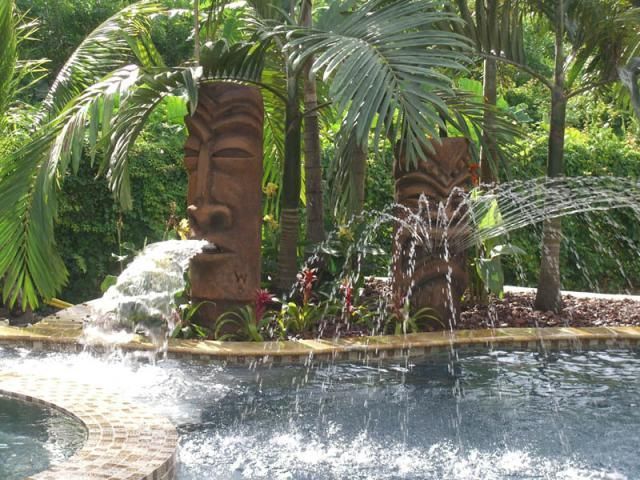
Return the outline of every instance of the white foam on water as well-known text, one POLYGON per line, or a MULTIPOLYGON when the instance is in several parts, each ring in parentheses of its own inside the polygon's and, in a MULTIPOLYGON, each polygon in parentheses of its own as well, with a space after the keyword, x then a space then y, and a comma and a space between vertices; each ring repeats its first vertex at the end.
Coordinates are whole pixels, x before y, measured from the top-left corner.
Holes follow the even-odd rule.
POLYGON ((167 333, 175 325, 174 296, 185 287, 184 275, 191 258, 200 253, 207 242, 203 240, 170 240, 150 244, 132 261, 118 277, 116 284, 110 287, 101 298, 90 303, 94 313, 84 331, 83 342, 87 344, 99 344, 118 345, 132 340, 134 331, 139 329, 150 336, 156 345, 162 346, 166 340, 167 333))

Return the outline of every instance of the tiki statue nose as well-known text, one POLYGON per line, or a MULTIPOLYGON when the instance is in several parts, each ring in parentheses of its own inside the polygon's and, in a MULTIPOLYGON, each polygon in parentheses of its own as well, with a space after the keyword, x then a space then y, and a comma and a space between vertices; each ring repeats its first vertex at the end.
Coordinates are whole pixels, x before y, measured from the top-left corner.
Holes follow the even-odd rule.
POLYGON ((191 228, 198 237, 203 237, 210 233, 214 233, 224 231, 230 228, 232 224, 232 218, 230 209, 223 205, 214 205, 206 204, 201 206, 191 205, 187 208, 187 214, 190 222, 191 228))

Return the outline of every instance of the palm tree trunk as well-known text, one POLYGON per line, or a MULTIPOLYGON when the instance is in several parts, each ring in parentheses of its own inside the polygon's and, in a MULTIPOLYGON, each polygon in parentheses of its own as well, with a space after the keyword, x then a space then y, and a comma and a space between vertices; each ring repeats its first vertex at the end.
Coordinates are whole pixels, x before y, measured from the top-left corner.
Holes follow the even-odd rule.
POLYGON ((287 95, 284 167, 282 185, 280 224, 280 242, 278 256, 278 271, 276 287, 281 291, 287 291, 295 281, 297 270, 297 251, 299 223, 299 204, 301 185, 301 117, 299 106, 299 92, 297 78, 294 74, 291 65, 287 65, 287 95))
POLYGON ((353 215, 359 215, 364 210, 367 164, 367 156, 368 150, 366 146, 360 146, 354 139, 354 147, 351 151, 352 157, 351 157, 354 193, 353 198, 353 215))
MULTIPOLYGON (((311 71, 314 58, 310 57, 304 67, 304 106, 305 110, 304 125, 304 149, 307 223, 306 238, 309 250, 325 239, 324 224, 324 208, 322 182, 321 149, 320 142, 320 132, 317 107, 318 107, 315 75, 311 71)), ((303 0, 301 22, 304 27, 312 28, 312 0, 303 0)))
MULTIPOLYGON (((483 127, 483 147, 481 153, 481 170, 480 181, 483 183, 495 183, 497 176, 497 144, 495 136, 495 132, 496 116, 494 110, 488 109, 484 112, 483 127)), ((491 107, 495 107, 497 103, 497 63, 495 59, 485 59, 484 64, 483 87, 483 95, 485 104, 491 107)))
MULTIPOLYGON (((558 0, 556 14, 559 22, 556 31, 555 70, 554 84, 552 92, 552 106, 551 110, 547 173, 548 177, 552 178, 564 175, 564 139, 565 135, 567 98, 564 82, 564 67, 565 59, 563 51, 564 27, 564 15, 563 0, 558 0)), ((560 290, 560 248, 562 233, 562 227, 560 218, 546 219, 543 224, 542 255, 535 306, 538 310, 559 312, 562 307, 562 300, 560 290)), ((546 202, 553 202, 554 198, 548 198, 546 202)))
POLYGON ((199 0, 194 0, 194 57, 197 64, 200 60, 200 35, 199 12, 199 0))

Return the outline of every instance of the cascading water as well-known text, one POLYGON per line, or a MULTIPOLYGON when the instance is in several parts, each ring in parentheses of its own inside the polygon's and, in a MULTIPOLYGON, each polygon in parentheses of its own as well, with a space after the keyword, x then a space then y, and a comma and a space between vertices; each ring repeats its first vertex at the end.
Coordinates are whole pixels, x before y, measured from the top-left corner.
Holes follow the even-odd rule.
POLYGON ((173 306, 174 296, 185 287, 184 274, 191 258, 198 254, 208 242, 203 240, 171 240, 147 245, 141 253, 133 260, 119 276, 115 285, 111 286, 100 299, 95 300, 90 303, 94 315, 84 329, 84 336, 87 343, 105 340, 109 343, 118 343, 130 340, 132 332, 141 331, 149 335, 157 346, 161 347, 166 341, 167 332, 171 330, 175 323, 173 306))

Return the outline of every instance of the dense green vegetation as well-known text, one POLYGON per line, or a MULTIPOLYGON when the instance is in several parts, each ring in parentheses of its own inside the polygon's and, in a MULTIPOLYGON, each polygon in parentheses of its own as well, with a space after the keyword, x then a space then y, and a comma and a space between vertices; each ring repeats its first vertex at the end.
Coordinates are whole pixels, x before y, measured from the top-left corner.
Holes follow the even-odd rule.
MULTIPOLYGON (((425 56, 419 73, 407 73, 404 87, 381 82, 374 89, 388 88, 426 106, 421 114, 400 106, 390 111, 357 108, 365 93, 344 80, 370 52, 363 48, 359 58, 342 58, 337 73, 325 63, 347 54, 317 47, 331 35, 322 31, 328 26, 370 41, 390 65, 399 60, 394 49, 406 39, 407 29, 391 17, 380 20, 387 30, 372 41, 365 31, 340 26, 346 12, 367 8, 372 15, 361 18, 373 22, 384 8, 397 8, 404 22, 418 11, 417 2, 304 2, 247 2, 201 1, 203 57, 209 41, 226 40, 226 56, 214 60, 227 63, 234 54, 232 44, 257 41, 255 34, 269 32, 276 41, 224 71, 240 78, 258 63, 263 68, 259 80, 272 88, 264 91, 269 121, 265 133, 265 223, 263 237, 265 279, 279 276, 287 284, 297 268, 282 270, 284 261, 297 258, 296 268, 319 236, 308 227, 320 220, 323 232, 339 231, 353 213, 383 209, 393 201, 392 145, 383 130, 412 139, 412 129, 433 135, 444 128, 473 137, 482 148, 483 165, 493 165, 482 177, 502 182, 551 174, 623 176, 637 178, 640 171, 639 131, 628 92, 617 80, 616 68, 626 65, 639 39, 637 17, 631 1, 614 2, 616 10, 606 0, 568 3, 566 15, 580 31, 566 34, 553 12, 563 1, 545 0, 549 13, 519 2, 495 1, 496 8, 518 3, 521 9, 513 18, 519 27, 510 29, 508 38, 520 38, 519 49, 505 49, 495 65, 495 84, 498 112, 491 115, 491 138, 477 137, 487 116, 478 105, 486 96, 486 57, 496 50, 479 32, 468 43, 455 36, 440 36, 441 48, 460 51, 431 64, 425 56), (326 62, 318 67, 317 96, 322 176, 319 192, 302 180, 301 167, 314 152, 302 149, 292 126, 303 110, 302 91, 309 80, 293 63, 309 61, 312 55, 326 62), (568 70, 567 91, 576 92, 567 103, 563 164, 550 172, 548 146, 553 121, 549 90, 553 85, 558 39, 575 66, 568 70), (299 218, 299 236, 281 240, 278 225, 282 211, 299 218), (596 22, 626 22, 605 44, 618 46, 617 57, 601 47, 604 26, 595 28, 596 22), (411 88, 413 82, 425 81, 445 105, 429 104, 430 97, 411 88), (325 215, 308 217, 305 205, 314 191, 325 215), (474 101, 461 108, 450 100, 456 86, 474 101), (608 10, 614 18, 593 19, 585 5, 608 10), (298 27, 308 25, 308 9, 319 33, 305 37, 298 27), (249 28, 245 14, 256 14, 261 20, 249 28), (287 20, 273 4, 293 14, 287 20), (286 41, 293 41, 286 53, 279 47, 286 41), (425 74, 436 70, 443 78, 425 74), (295 34, 280 36, 288 29, 295 34)), ((181 163, 185 130, 182 121, 190 91, 186 85, 150 115, 129 151, 130 200, 118 177, 105 178, 105 160, 114 155, 107 135, 99 137, 94 153, 89 134, 80 140, 85 147, 81 154, 68 147, 69 168, 56 169, 51 188, 61 186, 55 218, 55 248, 69 272, 62 291, 38 289, 38 296, 59 296, 74 303, 98 295, 103 277, 118 272, 124 257, 149 242, 166 238, 185 210, 186 177, 181 163)), ((15 22, 37 21, 37 30, 15 48, 19 59, 48 59, 43 73, 29 73, 19 82, 29 87, 13 93, 4 115, 0 174, 12 175, 8 162, 25 159, 10 154, 29 142, 33 120, 65 62, 92 30, 131 1, 93 0, 16 0, 15 22), (28 80, 44 75, 31 86, 28 80)), ((618 212, 611 216, 592 214, 564 221, 563 232, 566 238, 560 250, 563 287, 577 290, 640 291, 640 227, 629 213, 618 212)), ((151 75, 165 66, 184 66, 193 59, 192 1, 166 2, 186 9, 139 24, 133 34, 147 50, 126 55, 145 70, 148 91, 161 91, 166 77, 151 75), (150 45, 154 45, 163 61, 156 60, 150 45)), ((509 240, 525 253, 506 262, 506 280, 536 286, 540 267, 541 226, 513 234, 509 240)), ((108 74, 102 70, 73 85, 85 72, 77 71, 69 79, 67 95, 53 114, 64 113, 68 100, 108 74)), ((114 112, 114 133, 126 136, 132 119, 114 112)), ((374 260, 368 273, 384 274, 389 255, 374 260)), ((480 22, 472 2, 451 2, 451 16, 466 3, 475 22, 480 22)), ((446 22, 466 34, 448 15, 437 26, 447 31, 446 22)), ((414 48, 426 50, 421 38, 414 37, 414 48)), ((213 78, 220 73, 216 63, 208 67, 213 78)), ((381 68, 374 58, 367 64, 370 69, 381 68)), ((11 300, 14 290, 4 291, 5 301, 11 300)), ((413 138, 412 148, 417 152, 421 143, 413 138)), ((381 236, 382 246, 389 252, 388 240, 381 236)), ((430 10, 422 9, 426 27, 430 10)), ((63 269, 53 261, 52 268, 63 269)))

